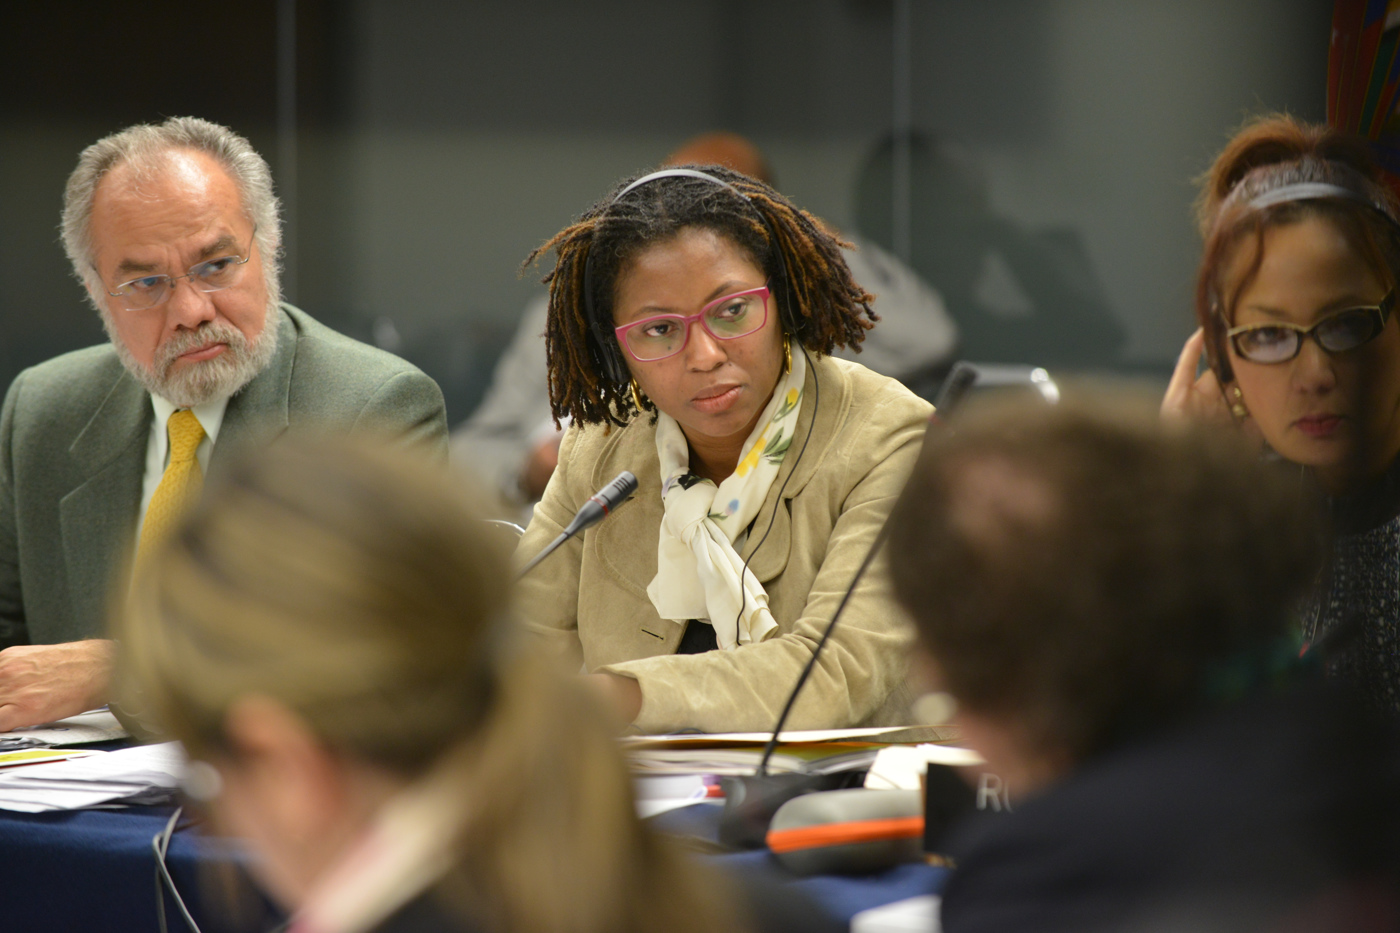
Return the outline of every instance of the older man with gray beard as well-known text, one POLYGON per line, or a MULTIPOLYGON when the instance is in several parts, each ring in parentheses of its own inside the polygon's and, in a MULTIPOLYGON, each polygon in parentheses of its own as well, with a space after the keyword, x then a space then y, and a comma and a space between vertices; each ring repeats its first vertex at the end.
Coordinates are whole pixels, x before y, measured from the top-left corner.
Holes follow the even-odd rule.
POLYGON ((64 247, 110 338, 110 344, 66 354, 20 373, 5 396, 0 433, 0 731, 66 716, 105 703, 112 645, 101 637, 109 594, 122 595, 131 552, 139 566, 200 490, 205 472, 218 471, 232 449, 268 442, 286 430, 369 431, 428 446, 445 458, 446 422, 442 394, 432 379, 402 360, 339 335, 279 299, 280 218, 268 166, 246 140, 221 126, 193 118, 173 118, 160 125, 137 125, 102 139, 84 151, 67 185, 63 215, 64 247))

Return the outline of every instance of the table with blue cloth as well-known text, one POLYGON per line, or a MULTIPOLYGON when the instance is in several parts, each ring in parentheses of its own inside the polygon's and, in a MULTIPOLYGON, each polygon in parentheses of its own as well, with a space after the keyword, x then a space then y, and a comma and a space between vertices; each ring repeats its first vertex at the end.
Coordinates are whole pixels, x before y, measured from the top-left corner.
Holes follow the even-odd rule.
MULTIPOLYGON (((165 806, 30 814, 0 811, 0 916, 7 931, 127 931, 145 933, 158 930, 156 867, 152 839, 163 831, 174 809, 165 806)), ((166 864, 195 919, 204 933, 262 933, 280 922, 264 901, 240 899, 241 915, 235 917, 210 891, 222 881, 219 870, 235 870, 242 858, 232 843, 183 828, 172 837, 166 864)), ((936 891, 942 884, 946 870, 915 862, 871 876, 790 876, 791 883, 844 923, 860 910, 936 891)), ((714 840, 721 807, 703 803, 655 817, 649 822, 660 830, 714 840)), ((717 863, 740 873, 761 866, 783 874, 770 852, 758 851, 713 856, 717 863)), ((168 892, 164 896, 169 931, 185 931, 185 924, 168 892)))

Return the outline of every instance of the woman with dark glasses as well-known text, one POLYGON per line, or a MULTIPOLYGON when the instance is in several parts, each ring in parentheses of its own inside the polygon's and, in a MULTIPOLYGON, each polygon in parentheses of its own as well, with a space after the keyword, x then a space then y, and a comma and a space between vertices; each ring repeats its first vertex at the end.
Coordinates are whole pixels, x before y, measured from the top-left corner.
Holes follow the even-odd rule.
POLYGON ((1220 154, 1206 179, 1198 216, 1206 244, 1195 297, 1200 328, 1186 344, 1162 406, 1164 411, 1229 421, 1259 437, 1276 456, 1295 464, 1330 498, 1335 520, 1334 556, 1311 606, 1304 609, 1303 634, 1337 672, 1359 681, 1380 706, 1400 711, 1400 606, 1394 596, 1400 577, 1400 324, 1392 318, 1400 272, 1400 214, 1363 142, 1330 129, 1275 116, 1248 125, 1220 154), (1211 368, 1197 379, 1195 368, 1203 350, 1211 368))
MULTIPOLYGON (((623 184, 530 256, 555 252, 546 338, 552 411, 572 424, 561 446, 559 464, 519 548, 522 558, 531 557, 557 536, 583 502, 623 469, 641 481, 633 501, 523 579, 521 616, 613 701, 631 727, 643 732, 770 729, 912 468, 931 409, 896 382, 828 356, 837 346, 857 346, 876 319, 827 228, 766 185, 723 167, 667 169, 623 184)), ((797 728, 899 722, 906 711, 905 654, 912 638, 879 565, 858 587, 789 722, 797 728)))

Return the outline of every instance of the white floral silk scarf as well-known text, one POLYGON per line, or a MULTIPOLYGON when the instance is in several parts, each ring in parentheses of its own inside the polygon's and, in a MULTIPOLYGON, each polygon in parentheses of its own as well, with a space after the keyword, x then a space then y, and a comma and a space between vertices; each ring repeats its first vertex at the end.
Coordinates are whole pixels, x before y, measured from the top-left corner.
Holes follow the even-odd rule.
POLYGON ((727 650, 766 639, 778 628, 768 608, 768 594, 752 573, 747 571, 734 543, 757 515, 791 445, 801 407, 806 369, 805 354, 793 352, 791 372, 780 379, 752 434, 745 443, 735 472, 718 485, 690 473, 688 444, 677 421, 664 413, 658 415, 656 434, 664 509, 658 552, 658 572, 647 588, 649 597, 661 617, 683 625, 690 619, 707 621, 714 627, 719 648, 727 650))

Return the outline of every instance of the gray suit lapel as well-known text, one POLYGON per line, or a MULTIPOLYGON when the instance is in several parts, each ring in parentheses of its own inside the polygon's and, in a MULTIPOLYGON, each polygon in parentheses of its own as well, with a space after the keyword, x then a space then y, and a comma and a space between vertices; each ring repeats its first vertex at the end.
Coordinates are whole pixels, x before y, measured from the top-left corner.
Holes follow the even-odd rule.
POLYGON ((210 463, 210 478, 218 477, 240 450, 268 443, 286 430, 289 424, 290 389, 297 347, 297 331, 288 314, 279 310, 278 318, 279 334, 278 347, 267 368, 230 399, 210 463))
POLYGON ((68 449, 72 466, 81 482, 59 501, 60 525, 67 583, 76 631, 90 631, 105 619, 109 583, 116 568, 130 549, 141 498, 146 442, 153 413, 147 393, 124 371, 117 379, 105 399, 68 449))

